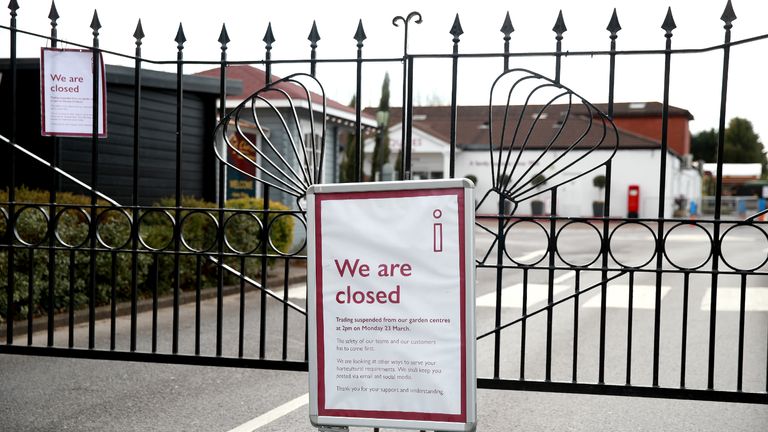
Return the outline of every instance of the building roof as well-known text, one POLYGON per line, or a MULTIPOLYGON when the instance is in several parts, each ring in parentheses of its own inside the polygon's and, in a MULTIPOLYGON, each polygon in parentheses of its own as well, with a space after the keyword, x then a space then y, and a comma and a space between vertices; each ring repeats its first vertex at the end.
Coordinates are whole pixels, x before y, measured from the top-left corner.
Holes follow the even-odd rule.
MULTIPOLYGON (((232 79, 242 81, 242 90, 238 93, 228 95, 227 102, 239 103, 249 96, 266 87, 266 71, 247 65, 229 65, 226 70, 228 80, 232 79)), ((354 118, 356 113, 354 108, 326 97, 325 101, 330 115, 339 114, 346 118, 354 118)), ((292 83, 284 82, 275 86, 287 93, 293 100, 306 101, 306 94, 303 88, 292 83)), ((218 78, 220 74, 220 67, 196 73, 195 75, 218 78)), ((323 99, 320 94, 310 91, 311 102, 321 110, 323 99)), ((261 95, 266 99, 275 100, 283 97, 273 92, 268 92, 261 95)), ((375 124, 375 117, 366 113, 363 117, 364 123, 375 124)), ((276 82, 282 78, 273 74, 270 82, 276 82)))
MULTIPOLYGON (((724 163, 722 169, 723 177, 742 177, 759 178, 762 172, 762 165, 759 163, 724 163)), ((717 163, 705 163, 703 167, 704 171, 711 174, 713 177, 717 175, 717 163)))
MULTIPOLYGON (((567 105, 552 105, 543 111, 544 115, 535 119, 542 106, 528 106, 523 114, 521 106, 510 106, 504 140, 504 147, 520 148, 529 130, 533 128, 526 144, 526 149, 542 149, 547 147, 554 138, 551 148, 556 149, 568 148, 587 131, 586 135, 575 148, 592 148, 602 137, 602 123, 592 119, 591 126, 589 112, 582 106, 574 105, 558 137, 557 133, 566 117, 567 105), (519 119, 521 124, 518 135, 512 145, 512 137, 519 119)), ((456 131, 457 135, 457 146, 466 149, 488 149, 489 139, 488 106, 458 106, 456 131)), ((446 142, 450 142, 451 114, 451 106, 421 106, 413 108, 413 126, 446 142)), ((660 149, 660 142, 617 127, 619 138, 619 149, 660 149)), ((504 120, 504 106, 494 106, 492 111, 493 135, 494 148, 498 148, 501 138, 504 120)), ((402 107, 390 108, 390 128, 402 122, 402 107)), ((613 148, 613 138, 609 136, 600 148, 613 148)), ((365 112, 374 115, 376 108, 366 108, 365 112)), ((675 112, 688 113, 684 110, 675 108, 675 112)), ((630 104, 616 104, 625 106, 630 104)))

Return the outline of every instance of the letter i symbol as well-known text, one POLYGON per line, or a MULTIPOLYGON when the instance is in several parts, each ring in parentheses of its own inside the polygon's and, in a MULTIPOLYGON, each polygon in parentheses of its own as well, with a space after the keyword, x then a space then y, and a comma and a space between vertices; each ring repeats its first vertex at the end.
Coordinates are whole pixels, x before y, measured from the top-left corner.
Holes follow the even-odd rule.
POLYGON ((433 252, 442 252, 443 248, 443 229, 442 231, 443 224, 437 221, 441 218, 442 214, 441 209, 437 209, 433 211, 433 216, 436 220, 433 226, 433 252))

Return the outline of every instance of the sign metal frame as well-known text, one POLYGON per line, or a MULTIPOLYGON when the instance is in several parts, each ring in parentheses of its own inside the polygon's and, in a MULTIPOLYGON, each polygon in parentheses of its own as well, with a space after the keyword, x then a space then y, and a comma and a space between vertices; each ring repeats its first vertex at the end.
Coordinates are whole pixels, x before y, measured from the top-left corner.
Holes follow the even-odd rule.
MULTIPOLYGON (((371 427, 447 431, 474 431, 476 427, 476 352, 475 306, 474 187, 469 180, 461 179, 313 185, 307 191, 307 239, 308 270, 307 274, 308 296, 307 300, 309 364, 309 415, 311 423, 318 428, 329 427, 371 427), (464 358, 461 362, 463 369, 460 374, 464 393, 461 397, 462 409, 461 416, 426 413, 422 416, 414 416, 396 411, 374 411, 350 410, 361 414, 351 416, 326 414, 328 410, 320 406, 325 397, 320 395, 320 375, 323 361, 320 357, 322 350, 319 344, 334 346, 333 340, 326 343, 319 338, 324 337, 323 329, 318 327, 318 308, 322 308, 322 300, 318 301, 318 274, 322 272, 322 263, 317 261, 318 247, 323 248, 317 238, 320 219, 317 214, 320 203, 335 196, 350 199, 351 195, 360 194, 362 201, 372 198, 389 198, 442 195, 450 195, 454 193, 459 197, 458 218, 459 237, 463 239, 463 249, 458 252, 464 268, 459 268, 463 284, 456 299, 464 307, 461 311, 462 347, 464 358)), ((435 244, 435 248, 443 246, 435 244)))

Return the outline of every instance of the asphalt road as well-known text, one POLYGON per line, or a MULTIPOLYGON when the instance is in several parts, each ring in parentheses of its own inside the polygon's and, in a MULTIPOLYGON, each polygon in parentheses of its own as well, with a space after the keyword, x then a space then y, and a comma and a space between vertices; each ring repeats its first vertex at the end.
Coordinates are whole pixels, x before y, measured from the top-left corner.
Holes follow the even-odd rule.
MULTIPOLYGON (((302 397, 308 392, 306 373, 0 355, 0 431, 246 431, 311 431, 302 397)), ((768 406, 618 397, 478 390, 479 431, 548 430, 600 431, 625 430, 755 431, 768 429, 768 406)), ((768 280, 760 275, 747 277, 747 309, 745 325, 744 390, 766 392, 766 358, 768 347, 768 280)), ((631 379, 633 384, 650 385, 652 373, 655 274, 637 271, 633 273, 631 379)), ((680 372, 683 275, 666 273, 662 280, 660 358, 660 385, 679 386, 680 372)), ((692 275, 689 280, 688 331, 686 385, 692 388, 706 387, 710 278, 705 275, 692 275)), ((723 276, 720 280, 715 378, 719 389, 736 389, 739 277, 723 276)), ((627 372, 629 273, 614 279, 608 288, 606 322, 606 382, 624 384, 627 372)), ((596 383, 600 318, 600 288, 579 295, 578 380, 596 383)), ((574 303, 571 299, 556 307, 553 314, 552 379, 570 382, 573 360, 574 303)), ((681 266, 697 266, 707 254, 706 234, 695 228, 674 229, 668 240, 671 260, 681 266)), ((543 379, 545 366, 546 312, 526 320, 525 378, 543 379)), ((742 265, 761 262, 768 250, 768 242, 756 232, 732 232, 725 246, 728 262, 742 265)), ((563 259, 576 264, 589 263, 595 256, 596 237, 591 228, 573 226, 564 231, 558 246, 563 259)), ((509 256, 520 262, 538 261, 547 245, 539 227, 521 225, 510 235, 506 246, 509 256)), ((652 239, 644 229, 630 226, 616 233, 611 244, 617 260, 631 264, 653 249, 652 239)), ((479 334, 494 328, 495 270, 479 269, 477 292, 477 326, 479 334)), ((510 270, 503 275, 502 323, 519 318, 522 308, 522 271, 510 270)), ((501 377, 519 378, 521 323, 502 331, 501 377)), ((576 280, 582 291, 598 281, 598 272, 558 270, 554 275, 555 300, 574 293, 576 280)), ((224 355, 236 356, 238 341, 238 295, 225 298, 224 355)), ((272 301, 268 302, 267 357, 278 359, 281 353, 282 306, 272 301)), ((245 356, 258 354, 258 294, 246 295, 245 356)), ((546 304, 548 271, 528 272, 528 312, 546 304)), ((290 315, 288 358, 304 359, 304 317, 292 311, 290 315)), ((202 354, 214 353, 215 300, 203 302, 202 354)), ((191 353, 194 348, 194 304, 181 308, 180 352, 191 353)), ((478 376, 491 377, 493 372, 492 336, 478 342, 478 376)), ((171 313, 168 309, 159 312, 158 351, 170 352, 171 313)), ((150 350, 151 313, 139 314, 139 350, 150 350)), ((117 323, 117 349, 128 348, 129 320, 121 317, 117 323)), ((109 320, 97 324, 97 346, 109 347, 109 320)), ((491 246, 491 238, 479 231, 476 248, 483 253, 491 246)), ((76 345, 87 346, 87 324, 76 328, 76 345)), ((290 290, 292 301, 303 305, 303 285, 290 290)), ((66 344, 66 328, 56 332, 56 345, 66 344)), ((34 334, 34 344, 45 344, 45 333, 34 334)))

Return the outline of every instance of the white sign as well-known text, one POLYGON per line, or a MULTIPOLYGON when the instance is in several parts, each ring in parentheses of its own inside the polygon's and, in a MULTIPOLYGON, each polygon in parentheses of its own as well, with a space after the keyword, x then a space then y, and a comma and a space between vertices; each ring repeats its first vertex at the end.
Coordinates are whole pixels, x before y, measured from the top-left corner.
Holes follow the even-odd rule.
POLYGON ((312 186, 308 193, 309 253, 310 375, 310 420, 316 425, 414 428, 447 431, 475 430, 474 246, 473 242, 474 200, 470 183, 465 179, 312 186))
MULTIPOLYGON (((93 129, 93 53, 89 50, 55 49, 42 48, 41 53, 41 128, 43 136, 64 136, 87 137, 92 135, 93 129)), ((98 100, 98 137, 106 137, 106 128, 105 71, 103 61, 99 54, 100 70, 98 100)))

